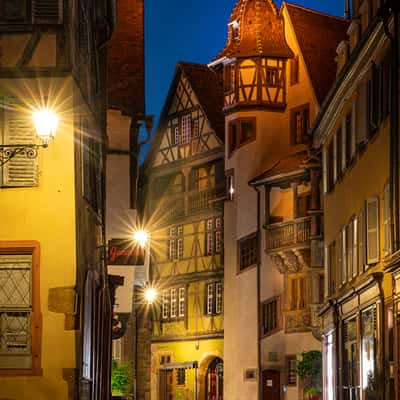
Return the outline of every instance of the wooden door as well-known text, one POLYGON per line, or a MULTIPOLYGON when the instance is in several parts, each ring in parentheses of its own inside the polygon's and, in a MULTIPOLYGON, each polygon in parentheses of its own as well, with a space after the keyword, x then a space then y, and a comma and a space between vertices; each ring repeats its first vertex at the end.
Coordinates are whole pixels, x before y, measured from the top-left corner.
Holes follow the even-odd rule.
POLYGON ((174 378, 173 370, 164 370, 160 369, 159 372, 159 399, 162 400, 174 400, 174 381, 173 376, 174 378))
POLYGON ((280 393, 280 372, 275 370, 264 370, 262 373, 262 385, 263 395, 262 400, 281 400, 280 393))

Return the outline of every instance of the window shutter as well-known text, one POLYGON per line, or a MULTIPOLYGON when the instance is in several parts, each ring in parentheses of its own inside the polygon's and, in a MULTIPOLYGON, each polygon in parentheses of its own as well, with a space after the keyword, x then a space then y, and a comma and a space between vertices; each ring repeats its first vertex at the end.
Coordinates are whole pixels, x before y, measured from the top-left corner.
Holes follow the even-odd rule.
POLYGON ((352 276, 355 277, 359 271, 358 270, 358 236, 359 238, 358 229, 358 218, 354 216, 353 223, 353 258, 352 262, 353 268, 353 272, 352 276))
POLYGON ((364 266, 366 265, 366 242, 365 233, 366 229, 365 224, 365 215, 363 211, 359 214, 358 219, 358 271, 360 274, 365 271, 364 270, 364 266))
POLYGON ((330 277, 330 274, 331 261, 330 257, 329 246, 325 245, 324 248, 324 274, 326 278, 325 280, 324 291, 324 296, 326 299, 329 295, 329 291, 330 279, 327 278, 330 277))
POLYGON ((346 258, 347 268, 347 280, 350 280, 353 275, 353 240, 354 236, 353 231, 353 221, 352 221, 347 225, 346 232, 346 252, 347 260, 346 258))
POLYGON ((366 116, 368 112, 367 85, 368 84, 364 83, 359 86, 358 91, 358 100, 356 104, 357 108, 356 115, 357 123, 356 121, 357 132, 356 130, 357 138, 357 144, 361 145, 365 143, 367 136, 367 129, 368 131, 367 122, 366 116))
POLYGON ((327 166, 328 168, 327 159, 327 150, 326 145, 324 145, 323 150, 323 190, 325 195, 328 191, 328 173, 327 166))
POLYGON ((372 198, 367 200, 367 264, 375 263, 379 261, 379 206, 378 208, 379 203, 378 198, 372 198))
POLYGON ((347 159, 346 154, 347 149, 346 148, 346 139, 348 134, 350 134, 351 133, 347 132, 346 116, 345 115, 342 119, 341 134, 341 143, 338 143, 338 147, 340 144, 341 148, 341 165, 340 167, 342 172, 344 172, 346 168, 346 163, 347 159))
POLYGON ((62 17, 63 4, 62 0, 33 0, 33 22, 37 24, 60 24, 63 22, 62 17))
POLYGON ((338 146, 337 133, 335 133, 333 139, 333 182, 336 183, 338 176, 338 172, 339 174, 337 163, 338 165, 337 159, 338 161, 338 146))
POLYGON ((351 122, 351 132, 348 133, 351 134, 351 150, 350 152, 352 160, 355 156, 356 152, 356 144, 357 140, 356 133, 357 114, 357 99, 352 102, 351 122))
POLYGON ((391 253, 392 249, 391 242, 391 231, 390 210, 390 189, 389 185, 386 185, 384 189, 384 252, 385 256, 391 253))
MULTIPOLYGON (((38 163, 37 158, 29 158, 29 150, 16 155, 12 158, 3 166, 2 177, 2 186, 13 187, 28 187, 37 186, 38 182, 38 163)), ((12 111, 5 110, 4 115, 4 124, 3 143, 11 145, 24 144, 28 145, 35 143, 35 133, 33 125, 29 118, 24 112, 12 111)))

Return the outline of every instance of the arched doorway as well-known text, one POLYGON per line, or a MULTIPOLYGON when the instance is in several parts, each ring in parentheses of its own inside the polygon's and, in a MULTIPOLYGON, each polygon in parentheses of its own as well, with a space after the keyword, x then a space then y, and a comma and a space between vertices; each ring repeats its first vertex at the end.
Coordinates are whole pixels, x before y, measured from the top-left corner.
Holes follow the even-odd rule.
POLYGON ((212 360, 207 369, 206 377, 205 400, 223 400, 223 359, 217 357, 212 360))

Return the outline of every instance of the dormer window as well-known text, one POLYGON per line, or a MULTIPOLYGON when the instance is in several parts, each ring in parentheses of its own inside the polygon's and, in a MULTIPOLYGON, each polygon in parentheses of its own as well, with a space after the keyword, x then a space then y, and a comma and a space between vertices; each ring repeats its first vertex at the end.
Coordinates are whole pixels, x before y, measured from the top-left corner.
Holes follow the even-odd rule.
POLYGON ((240 34, 240 22, 237 20, 236 20, 231 23, 232 40, 235 41, 239 40, 240 34))

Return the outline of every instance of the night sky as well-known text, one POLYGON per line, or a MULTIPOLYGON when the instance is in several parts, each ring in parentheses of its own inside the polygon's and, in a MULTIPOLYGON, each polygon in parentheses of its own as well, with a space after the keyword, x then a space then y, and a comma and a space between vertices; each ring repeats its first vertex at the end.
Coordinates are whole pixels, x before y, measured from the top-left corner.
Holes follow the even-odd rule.
MULTIPOLYGON (((145 24, 146 102, 146 113, 155 116, 155 126, 156 126, 177 62, 184 61, 203 63, 207 63, 216 56, 219 51, 223 49, 227 36, 227 23, 231 12, 237 0, 145 0, 145 24)), ((344 12, 344 0, 292 0, 291 2, 334 15, 343 16, 344 12)), ((141 157, 142 161, 146 151, 145 148, 141 157)), ((277 1, 277 5, 281 6, 281 1, 277 1)))

